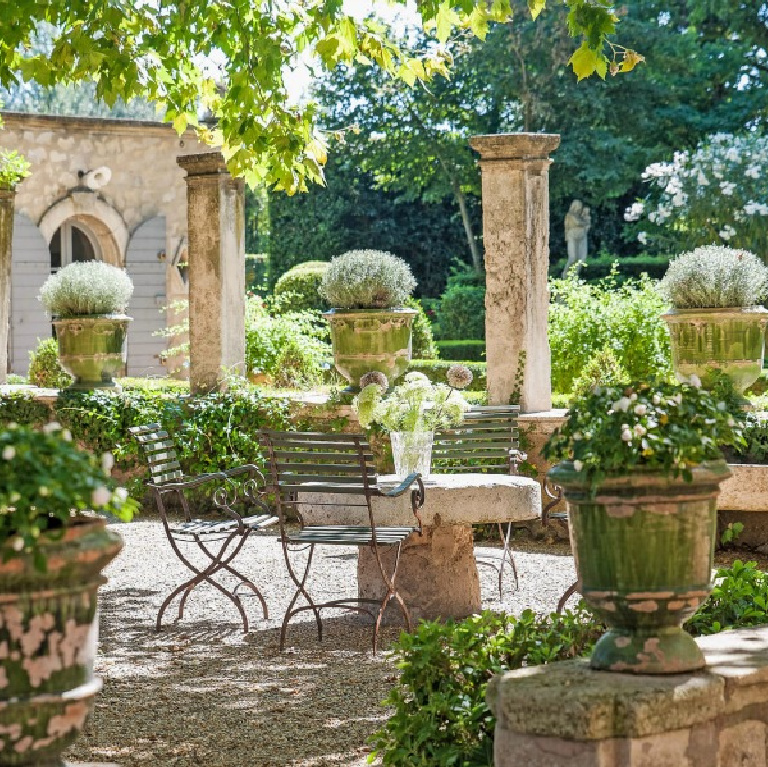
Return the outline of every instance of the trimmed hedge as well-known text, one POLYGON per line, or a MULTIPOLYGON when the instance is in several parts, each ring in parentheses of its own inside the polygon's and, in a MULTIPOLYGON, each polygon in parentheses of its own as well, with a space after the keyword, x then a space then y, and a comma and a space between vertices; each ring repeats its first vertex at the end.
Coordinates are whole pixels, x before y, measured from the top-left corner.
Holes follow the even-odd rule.
POLYGON ((292 311, 296 312, 310 310, 325 310, 329 308, 326 300, 320 295, 319 290, 323 277, 329 266, 329 262, 319 261, 308 261, 296 265, 283 274, 277 281, 274 287, 274 295, 277 300, 277 305, 282 312, 292 311))
MULTIPOLYGON (((445 383, 447 370, 451 365, 456 364, 454 361, 437 359, 439 360, 413 360, 409 363, 408 372, 420 372, 424 374, 434 383, 445 383)), ((466 362, 465 365, 473 374, 473 380, 467 390, 476 392, 485 391, 487 382, 486 375, 486 364, 483 362, 466 362)))
MULTIPOLYGON (((608 276, 611 272, 614 264, 618 262, 618 283, 630 278, 639 278, 644 273, 654 279, 660 279, 665 275, 671 257, 662 255, 656 256, 647 255, 620 259, 613 255, 606 255, 593 258, 588 258, 586 264, 582 266, 578 275, 589 283, 608 276)), ((560 278, 566 263, 563 258, 551 264, 549 272, 551 277, 560 278)))
POLYGON ((441 358, 448 360, 463 361, 485 361, 486 343, 484 340, 443 340, 436 342, 441 358))

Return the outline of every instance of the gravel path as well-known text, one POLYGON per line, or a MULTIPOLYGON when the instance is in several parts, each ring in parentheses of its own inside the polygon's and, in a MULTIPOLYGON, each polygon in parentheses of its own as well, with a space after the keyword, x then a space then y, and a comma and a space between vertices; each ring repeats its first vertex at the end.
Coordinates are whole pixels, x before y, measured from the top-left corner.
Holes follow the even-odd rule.
MULTIPOLYGON (((310 613, 302 613, 291 626, 286 653, 278 652, 279 626, 292 591, 279 542, 274 535, 253 536, 239 558, 239 566, 263 590, 271 615, 265 622, 255 599, 245 600, 252 631, 244 637, 235 607, 210 587, 201 586, 190 596, 183 621, 157 634, 153 630, 155 616, 164 597, 188 576, 182 564, 175 558, 158 520, 115 526, 125 540, 125 549, 107 570, 108 582, 101 590, 101 630, 97 671, 105 684, 86 732, 66 756, 75 760, 113 762, 126 767, 137 765, 193 767, 364 767, 370 749, 365 742, 387 716, 380 704, 396 679, 396 667, 386 651, 373 658, 370 651, 371 627, 348 612, 324 621, 325 639, 318 645, 310 613)), ((499 600, 494 570, 480 567, 483 607, 517 612, 527 608, 549 613, 574 577, 572 556, 517 550, 520 590, 499 600)), ((320 598, 340 595, 339 584, 347 584, 354 593, 356 577, 356 549, 336 549, 313 564, 312 593, 320 598)), ((399 630, 383 629, 381 645, 386 648, 399 630)), ((172 621, 176 613, 169 609, 165 616, 172 621)))

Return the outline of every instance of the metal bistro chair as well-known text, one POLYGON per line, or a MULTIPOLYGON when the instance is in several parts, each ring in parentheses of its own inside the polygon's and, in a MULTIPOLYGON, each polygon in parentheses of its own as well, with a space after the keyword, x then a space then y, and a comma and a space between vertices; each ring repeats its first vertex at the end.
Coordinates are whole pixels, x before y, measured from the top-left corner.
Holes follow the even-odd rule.
MULTIPOLYGON (((455 428, 436 432, 433 447, 433 466, 444 471, 458 472, 518 474, 518 465, 528 457, 519 450, 517 420, 519 413, 519 405, 501 405, 497 406, 473 406, 465 413, 463 423, 455 428)), ((503 596, 503 579, 506 562, 511 566, 516 589, 519 585, 516 564, 509 544, 512 530, 511 522, 505 526, 499 522, 497 526, 503 549, 499 558, 486 555, 476 557, 477 564, 493 567, 498 573, 499 595, 503 596)), ((560 499, 561 491, 556 488, 558 494, 554 495, 544 484, 544 490, 551 500, 542 510, 542 520, 560 499)))
POLYGON ((257 467, 251 464, 187 479, 181 470, 173 441, 157 422, 131 428, 129 432, 138 440, 148 460, 151 479, 147 484, 154 496, 167 536, 176 555, 195 575, 170 592, 164 601, 157 615, 156 630, 161 631, 163 613, 175 597, 181 594, 178 619, 182 618, 186 600, 195 587, 206 581, 235 604, 243 621, 244 632, 248 633, 248 619, 238 593, 240 586, 246 586, 257 596, 262 606, 264 619, 268 619, 268 610, 263 595, 251 581, 232 566, 232 562, 241 550, 251 532, 262 529, 279 521, 259 498, 259 486, 264 487, 263 477, 257 467), (185 491, 216 482, 220 483, 211 494, 215 509, 227 516, 226 520, 210 520, 192 519, 185 491), (195 566, 179 547, 185 544, 196 544, 210 562, 204 566, 195 566), (175 495, 183 510, 184 520, 179 522, 169 521, 164 498, 175 495), (257 508, 260 513, 244 518, 232 507, 239 499, 257 508), (220 573, 227 573, 237 578, 238 582, 231 591, 213 577, 220 573), (246 480, 240 485, 232 480, 239 477, 246 480))
POLYGON ((397 589, 396 580, 403 540, 415 532, 421 533, 422 524, 418 512, 424 501, 424 488, 419 473, 412 474, 390 492, 379 488, 371 450, 364 435, 303 432, 279 432, 262 430, 259 437, 267 451, 272 480, 270 489, 275 492, 285 560, 296 590, 287 608, 281 630, 280 649, 284 649, 288 624, 301 611, 312 610, 317 623, 318 639, 322 640, 321 609, 329 607, 362 612, 374 617, 373 652, 377 652, 377 640, 384 611, 393 598, 398 604, 410 632, 411 621, 408 609, 397 589), (315 603, 306 587, 315 546, 369 546, 376 559, 386 591, 382 600, 359 597, 340 598, 320 604, 315 603), (368 524, 305 524, 302 517, 300 530, 291 533, 286 525, 286 508, 309 506, 364 508, 368 524), (398 497, 411 489, 411 507, 417 526, 385 527, 377 526, 372 509, 372 497, 398 497), (309 549, 303 575, 297 574, 288 552, 309 549), (396 549, 394 564, 389 568, 385 565, 380 550, 385 547, 396 549), (296 606, 302 596, 306 605, 296 606))

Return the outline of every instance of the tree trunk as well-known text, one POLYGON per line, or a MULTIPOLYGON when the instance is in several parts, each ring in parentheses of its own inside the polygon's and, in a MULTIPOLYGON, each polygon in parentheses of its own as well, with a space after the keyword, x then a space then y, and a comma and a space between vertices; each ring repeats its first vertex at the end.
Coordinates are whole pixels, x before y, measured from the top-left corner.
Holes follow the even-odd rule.
POLYGON ((462 191, 458 180, 452 179, 452 184, 454 193, 460 210, 462 221, 469 246, 473 265, 476 271, 480 272, 484 271, 484 265, 482 256, 479 249, 475 238, 467 205, 466 196, 462 191))

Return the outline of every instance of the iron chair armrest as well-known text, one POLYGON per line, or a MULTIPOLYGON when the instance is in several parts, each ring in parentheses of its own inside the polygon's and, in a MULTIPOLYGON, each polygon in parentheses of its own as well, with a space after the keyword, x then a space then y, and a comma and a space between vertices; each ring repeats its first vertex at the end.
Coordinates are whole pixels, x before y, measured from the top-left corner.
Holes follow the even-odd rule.
MULTIPOLYGON (((172 482, 162 485, 157 485, 153 483, 147 483, 149 487, 160 493, 175 491, 181 492, 186 489, 191 489, 215 480, 222 481, 226 483, 233 477, 247 473, 251 479, 255 479, 260 473, 257 467, 253 464, 245 464, 225 471, 208 473, 191 479, 179 482, 172 482)), ((216 491, 213 498, 216 508, 225 515, 237 522, 239 534, 244 534, 245 528, 241 515, 227 504, 227 497, 225 488, 220 488, 221 492, 216 491)), ((251 494, 247 493, 253 502, 251 494)))
POLYGON ((418 512, 423 506, 425 498, 425 492, 421 474, 417 472, 409 474, 397 487, 385 492, 376 487, 374 494, 381 497, 396 498, 402 495, 416 483, 416 487, 411 490, 411 505, 413 514, 418 523, 417 531, 421 536, 423 527, 421 518, 418 512))

